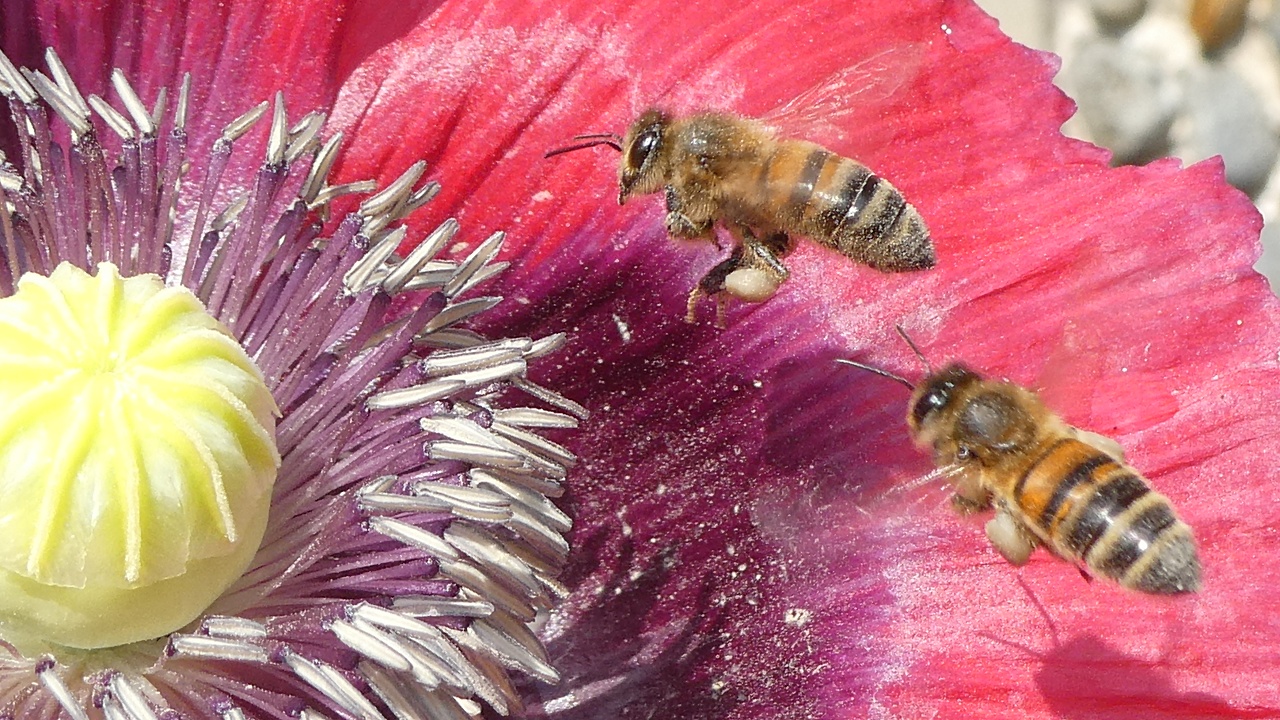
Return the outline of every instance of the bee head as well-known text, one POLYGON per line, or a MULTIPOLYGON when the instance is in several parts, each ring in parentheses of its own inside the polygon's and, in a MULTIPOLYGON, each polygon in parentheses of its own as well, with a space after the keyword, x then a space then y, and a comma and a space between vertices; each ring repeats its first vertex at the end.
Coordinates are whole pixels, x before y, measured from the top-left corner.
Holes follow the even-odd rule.
POLYGON ((912 433, 919 441, 932 443, 931 438, 938 434, 941 419, 959 398, 963 389, 972 383, 980 382, 981 378, 962 364, 953 363, 941 371, 930 375, 916 386, 909 404, 908 424, 912 433))
POLYGON ((658 159, 663 148, 663 142, 670 119, 667 115, 657 110, 647 110, 629 128, 622 142, 623 157, 619 169, 619 204, 625 203, 630 196, 656 192, 661 186, 664 178, 658 168, 658 159))

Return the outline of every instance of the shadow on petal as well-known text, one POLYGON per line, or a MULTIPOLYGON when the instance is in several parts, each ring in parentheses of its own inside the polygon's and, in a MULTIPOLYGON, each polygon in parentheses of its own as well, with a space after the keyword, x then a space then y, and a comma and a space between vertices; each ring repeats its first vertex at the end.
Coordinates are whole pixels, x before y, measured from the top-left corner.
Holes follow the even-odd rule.
POLYGON ((1125 654, 1095 635, 1085 633, 1043 655, 1035 680, 1050 708, 1063 720, 1117 720, 1140 717, 1150 720, 1173 720, 1177 718, 1224 719, 1269 718, 1275 716, 1272 709, 1251 709, 1232 704, 1222 697, 1202 692, 1184 692, 1179 689, 1159 663, 1151 663, 1125 654))
POLYGON ((638 562, 636 545, 626 538, 617 549, 609 546, 607 532, 597 532, 575 549, 580 559, 579 571, 607 565, 620 568, 590 592, 601 600, 581 613, 565 613, 548 629, 557 636, 548 645, 548 652, 563 678, 560 687, 533 689, 541 698, 539 707, 530 710, 530 716, 570 720, 591 720, 609 717, 645 717, 659 707, 664 715, 676 717, 711 717, 732 707, 732 698, 718 697, 714 685, 696 684, 700 671, 721 648, 717 639, 726 627, 713 602, 714 584, 705 577, 693 602, 678 608, 678 614, 653 625, 652 618, 663 615, 660 592, 670 582, 672 573, 680 572, 679 551, 673 547, 638 562))

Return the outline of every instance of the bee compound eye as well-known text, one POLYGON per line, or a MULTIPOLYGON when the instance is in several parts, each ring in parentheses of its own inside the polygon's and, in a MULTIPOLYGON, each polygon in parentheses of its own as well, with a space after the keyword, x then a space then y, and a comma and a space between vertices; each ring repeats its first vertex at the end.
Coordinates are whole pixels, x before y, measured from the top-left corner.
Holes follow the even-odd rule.
POLYGON ((656 127, 650 127, 642 132, 630 148, 628 156, 628 165, 634 168, 640 168, 644 162, 655 150, 660 140, 660 129, 656 127))
POLYGON ((948 388, 943 387, 935 389, 928 393, 924 399, 925 404, 929 410, 935 410, 940 409, 947 404, 949 395, 948 388))
POLYGON ((953 385, 949 383, 943 383, 931 389, 921 400, 922 410, 925 414, 940 410, 950 403, 953 385))
POLYGON ((949 381, 934 381, 912 409, 912 416, 915 423, 923 423, 929 415, 947 406, 951 400, 951 394, 956 384, 949 381))

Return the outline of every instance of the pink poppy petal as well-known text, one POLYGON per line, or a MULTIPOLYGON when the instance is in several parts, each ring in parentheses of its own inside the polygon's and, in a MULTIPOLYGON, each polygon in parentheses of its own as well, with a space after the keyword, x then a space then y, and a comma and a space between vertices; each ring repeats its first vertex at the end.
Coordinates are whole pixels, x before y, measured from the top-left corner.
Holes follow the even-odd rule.
POLYGON ((425 149, 448 184, 432 211, 510 231, 515 254, 504 331, 534 326, 572 331, 571 356, 546 378, 592 408, 595 417, 573 446, 585 457, 574 491, 580 576, 576 593, 548 633, 566 683, 541 691, 549 716, 586 718, 644 712, 693 717, 979 716, 988 717, 1131 717, 1140 710, 1174 718, 1275 713, 1276 625, 1259 617, 1241 640, 1240 618, 1256 617, 1277 565, 1249 543, 1277 521, 1266 458, 1275 440, 1266 423, 1278 335, 1275 300, 1249 266, 1257 252, 1257 217, 1214 164, 1108 169, 1106 152, 1059 135, 1072 105, 1050 84, 1053 62, 1011 43, 969 2, 916 2, 832 12, 819 4, 758 2, 739 10, 683 4, 677 22, 666 4, 634 3, 596 15, 575 4, 470 7, 448 2, 422 27, 359 68, 337 104, 336 117, 366 152, 349 154, 349 176, 392 174, 425 149), (792 256, 793 280, 767 305, 734 308, 726 332, 680 322, 684 293, 716 258, 708 249, 663 239, 658 199, 618 208, 613 202, 615 154, 601 148, 543 161, 540 154, 582 131, 619 130, 649 102, 764 112, 837 70, 897 47, 919 48, 920 66, 893 95, 870 99, 843 147, 893 180, 931 223, 940 256, 936 271, 884 277, 810 244, 792 256), (940 490, 894 491, 931 467, 905 436, 903 388, 831 362, 837 356, 856 357, 916 376, 916 362, 891 328, 904 323, 937 365, 953 357, 1042 390, 1068 420, 1114 436, 1199 533, 1207 587, 1198 597, 1158 600, 1083 579, 1068 565, 1040 552, 1025 570, 1012 569, 988 547, 978 523, 953 517, 940 490), (778 59, 798 38, 813 37, 801 62, 778 59))
MULTIPOLYGON (((175 92, 184 72, 192 73, 192 109, 197 112, 231 118, 283 90, 290 107, 324 111, 333 101, 341 81, 364 57, 392 40, 433 7, 432 0, 400 2, 267 2, 217 3, 168 0, 147 3, 107 2, 90 4, 64 0, 7 1, 0 4, 0 46, 18 66, 43 67, 45 47, 54 48, 83 91, 116 100, 108 81, 111 68, 122 69, 144 101, 150 104, 162 87, 175 92), (386 22, 393 15, 401 22, 386 22)), ((191 122, 194 146, 206 147, 222 128, 191 122)))

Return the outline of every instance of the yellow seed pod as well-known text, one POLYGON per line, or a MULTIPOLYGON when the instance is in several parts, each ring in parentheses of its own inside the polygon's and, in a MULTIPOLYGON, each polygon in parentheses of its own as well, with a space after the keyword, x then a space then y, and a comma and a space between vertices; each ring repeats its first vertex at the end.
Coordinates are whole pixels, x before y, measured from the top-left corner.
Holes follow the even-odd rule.
POLYGON ((0 637, 19 645, 46 643, 85 648, 111 646, 161 636, 191 622, 243 572, 255 554, 266 527, 271 491, 280 461, 274 438, 276 407, 259 370, 225 329, 186 288, 166 287, 155 274, 123 278, 113 264, 100 263, 96 277, 64 262, 48 277, 28 273, 20 279, 16 293, 0 301, 0 459, 0 637))

